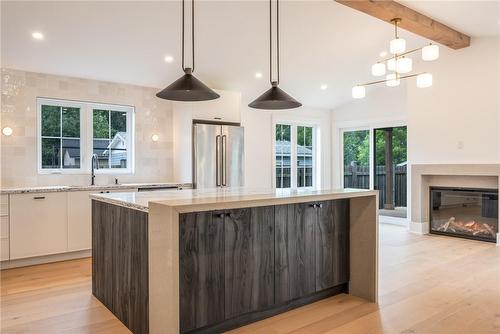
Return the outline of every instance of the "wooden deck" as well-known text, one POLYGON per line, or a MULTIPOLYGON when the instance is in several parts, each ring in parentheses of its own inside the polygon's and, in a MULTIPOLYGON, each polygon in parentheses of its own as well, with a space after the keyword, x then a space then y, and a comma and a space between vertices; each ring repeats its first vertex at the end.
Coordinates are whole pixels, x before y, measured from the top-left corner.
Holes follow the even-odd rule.
MULTIPOLYGON (((438 236, 421 236, 409 234, 404 228, 390 225, 381 225, 380 276, 380 302, 379 306, 347 295, 336 296, 233 331, 231 333, 258 333, 267 334, 290 333, 424 333, 477 334, 500 333, 500 248, 490 243, 438 236)), ((130 333, 91 293, 91 259, 78 260, 1 271, 1 334, 24 333, 130 333)))

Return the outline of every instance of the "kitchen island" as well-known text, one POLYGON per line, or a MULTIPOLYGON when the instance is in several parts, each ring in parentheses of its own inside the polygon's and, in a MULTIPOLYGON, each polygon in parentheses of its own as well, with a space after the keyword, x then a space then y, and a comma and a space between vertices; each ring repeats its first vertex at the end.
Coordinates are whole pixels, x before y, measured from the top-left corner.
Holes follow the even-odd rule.
POLYGON ((116 193, 92 195, 92 218, 93 294, 107 307, 134 333, 218 333, 341 293, 347 293, 377 303, 378 205, 378 192, 363 190, 258 190, 234 189, 184 190, 172 192, 137 193, 116 193))

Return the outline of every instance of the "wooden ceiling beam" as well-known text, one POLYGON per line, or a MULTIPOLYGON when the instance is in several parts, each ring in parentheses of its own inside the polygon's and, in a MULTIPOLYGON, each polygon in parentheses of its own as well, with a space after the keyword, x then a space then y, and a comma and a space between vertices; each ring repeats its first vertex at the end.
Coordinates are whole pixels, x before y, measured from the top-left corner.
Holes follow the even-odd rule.
POLYGON ((402 19, 398 26, 406 30, 418 35, 454 49, 460 49, 470 46, 470 37, 443 24, 431 18, 392 0, 334 0, 337 2, 387 22, 391 23, 390 21, 395 18, 400 18, 402 19))

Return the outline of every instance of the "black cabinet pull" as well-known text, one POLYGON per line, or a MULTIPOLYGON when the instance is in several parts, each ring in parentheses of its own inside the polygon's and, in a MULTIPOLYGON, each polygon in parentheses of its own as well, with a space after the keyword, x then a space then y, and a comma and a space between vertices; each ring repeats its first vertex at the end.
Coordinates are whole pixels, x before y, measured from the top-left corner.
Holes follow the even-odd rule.
POLYGON ((309 207, 316 208, 316 204, 309 204, 309 207))
POLYGON ((224 218, 225 214, 223 213, 214 213, 214 216, 217 218, 222 218, 220 219, 224 218))
POLYGON ((38 200, 45 199, 45 196, 37 196, 33 197, 33 199, 38 200))
POLYGON ((321 203, 317 205, 319 206, 317 207, 322 208, 323 206, 323 204, 321 203))

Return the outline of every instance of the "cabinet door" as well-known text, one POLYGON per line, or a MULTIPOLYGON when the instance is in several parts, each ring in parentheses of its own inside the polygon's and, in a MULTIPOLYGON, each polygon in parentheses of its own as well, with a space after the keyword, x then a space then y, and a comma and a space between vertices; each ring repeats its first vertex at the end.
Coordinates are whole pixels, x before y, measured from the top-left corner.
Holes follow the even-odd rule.
POLYGON ((56 192, 52 193, 24 194, 10 195, 10 258, 13 259, 67 252, 67 193, 63 192, 56 192))
POLYGON ((191 213, 181 214, 179 235, 180 247, 180 315, 181 333, 222 321, 224 317, 224 220, 224 214, 213 212, 191 213))
POLYGON ((315 245, 316 255, 316 291, 319 291, 330 288, 339 284, 348 282, 349 272, 349 232, 348 200, 329 201, 319 202, 317 207, 318 217, 316 228, 316 240, 315 245))
POLYGON ((229 210, 225 218, 225 315, 226 319, 232 318, 248 312, 264 309, 274 304, 274 206, 229 210))
POLYGON ((297 204, 281 205, 275 207, 275 246, 276 258, 275 293, 276 303, 281 303, 314 293, 316 289, 315 276, 315 228, 317 217, 317 211, 310 202, 297 204))
POLYGON ((96 192, 91 191, 78 191, 74 192, 68 192, 68 251, 73 251, 89 249, 91 248, 91 201, 89 195, 96 192))
POLYGON ((335 240, 334 239, 334 201, 325 201, 317 204, 318 219, 315 230, 315 247, 316 269, 316 291, 320 291, 328 288, 333 287, 333 253, 335 240))

